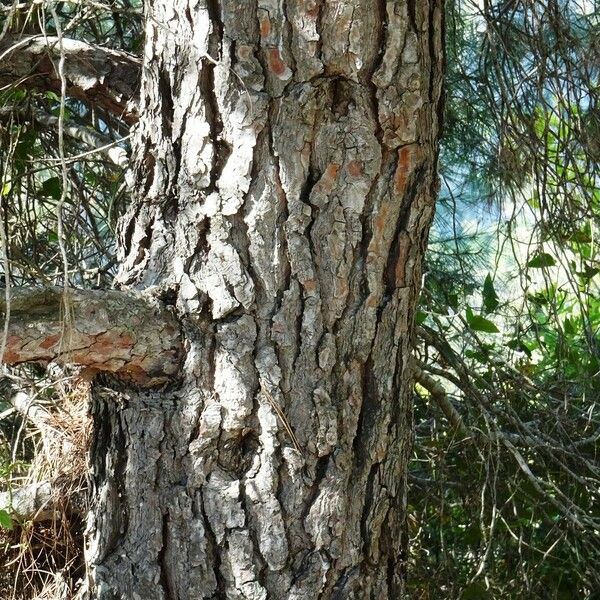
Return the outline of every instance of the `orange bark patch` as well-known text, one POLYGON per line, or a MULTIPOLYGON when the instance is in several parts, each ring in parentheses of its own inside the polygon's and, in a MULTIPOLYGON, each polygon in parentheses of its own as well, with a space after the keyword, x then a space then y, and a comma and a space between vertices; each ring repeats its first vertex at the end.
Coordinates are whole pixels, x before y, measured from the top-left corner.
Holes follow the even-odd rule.
POLYGON ((398 156, 398 163, 394 178, 394 188, 395 192, 401 194, 404 190, 408 176, 413 167, 413 145, 408 145, 399 149, 398 156))
POLYGON ((333 188, 339 173, 340 169, 340 165, 334 163, 330 163, 327 167, 318 185, 321 190, 326 193, 330 193, 333 188))
POLYGON ((129 348, 133 346, 135 342, 134 338, 126 334, 122 335, 121 335, 117 342, 116 346, 120 348, 129 348))
POLYGON ((375 294, 371 294, 368 298, 366 303, 368 308, 376 308, 378 304, 378 299, 376 295, 375 294))
POLYGON ((396 287, 406 287, 406 278, 407 262, 410 245, 410 238, 406 232, 401 232, 399 242, 398 253, 395 270, 396 287))
POLYGON ((261 19, 260 24, 260 34, 263 39, 268 37, 270 35, 271 31, 271 23, 269 18, 265 16, 265 17, 261 19))
POLYGON ((13 364, 19 361, 19 354, 16 353, 11 350, 6 350, 3 357, 3 362, 9 364, 13 364))
POLYGON ((349 287, 348 283, 346 279, 340 279, 338 278, 335 283, 335 289, 334 294, 335 298, 345 298, 349 291, 349 287))
POLYGON ((130 364, 125 366, 118 370, 118 374, 126 378, 139 384, 146 384, 152 379, 149 375, 140 365, 136 364, 130 364))
POLYGON ((392 116, 391 121, 391 125, 395 132, 398 132, 399 135, 407 129, 407 121, 405 113, 401 113, 392 116))
POLYGON ((102 335, 97 338, 95 342, 91 348, 92 351, 97 352, 101 354, 110 354, 115 346, 114 339, 107 335, 102 335))
POLYGON ((278 48, 269 48, 268 57, 269 68, 275 75, 279 76, 283 75, 286 71, 286 66, 281 57, 280 52, 278 48))
POLYGON ((359 177, 363 172, 363 163, 358 160, 352 160, 348 165, 348 172, 351 176, 355 177, 359 177))
POLYGON ((313 292, 316 288, 316 283, 314 279, 310 279, 305 281, 304 280, 303 285, 304 287, 307 292, 313 292))
POLYGON ((114 345, 114 340, 109 336, 100 336, 94 344, 94 348, 97 347, 113 347, 114 345))
POLYGON ((252 55, 253 50, 252 46, 244 45, 240 45, 237 50, 237 55, 240 59, 244 60, 248 60, 252 55))
POLYGON ((46 349, 47 349, 53 346, 58 342, 60 338, 60 334, 56 334, 48 337, 45 339, 39 344, 41 348, 46 349))
POLYGON ((89 351, 85 350, 86 351, 80 351, 68 353, 66 362, 70 362, 77 363, 82 365, 86 365, 90 362, 89 351))
POLYGON ((313 0, 308 0, 306 3, 306 15, 315 18, 319 15, 320 7, 318 3, 313 0))
POLYGON ((327 180, 335 181, 339 173, 340 167, 341 166, 335 163, 330 163, 326 169, 325 173, 324 174, 324 178, 329 179, 327 180))
POLYGON ((382 240, 386 225, 388 221, 389 211, 389 205, 385 202, 380 208, 379 212, 374 220, 374 226, 373 239, 375 243, 377 248, 380 246, 380 241, 382 240))

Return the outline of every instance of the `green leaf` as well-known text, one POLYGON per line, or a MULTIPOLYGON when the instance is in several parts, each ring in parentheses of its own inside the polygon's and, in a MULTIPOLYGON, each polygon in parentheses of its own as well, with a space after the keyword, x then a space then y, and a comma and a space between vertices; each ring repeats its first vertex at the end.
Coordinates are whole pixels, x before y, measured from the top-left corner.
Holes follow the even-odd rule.
POLYGON ((18 159, 16 162, 17 173, 21 173, 24 171, 29 169, 31 165, 25 162, 35 155, 38 148, 39 141, 33 128, 28 127, 21 131, 15 151, 15 158, 18 159))
POLYGON ((13 526, 13 521, 10 515, 7 511, 3 510, 0 510, 0 528, 9 529, 7 530, 12 530, 13 526))
POLYGON ((11 89, 8 98, 11 102, 18 102, 22 100, 26 97, 26 92, 25 90, 21 88, 16 88, 18 89, 11 89))
POLYGON ((459 301, 458 294, 454 293, 450 293, 449 295, 448 293, 447 299, 449 306, 456 311, 458 310, 459 301))
POLYGON ((477 351, 469 350, 465 350, 465 355, 467 358, 471 358, 484 365, 489 362, 489 355, 486 353, 477 351))
POLYGON ((549 300, 544 294, 543 292, 538 292, 534 294, 528 293, 526 297, 528 301, 538 305, 544 305, 548 304, 549 300))
POLYGON ((590 263, 585 263, 584 270, 580 272, 578 271, 576 272, 579 277, 583 279, 591 279, 600 272, 600 268, 594 267, 590 263))
POLYGON ((564 329, 565 333, 571 335, 575 334, 577 330, 575 324, 571 318, 567 317, 564 322, 564 329))
POLYGON ((499 333, 500 331, 495 324, 491 321, 479 315, 475 315, 469 307, 466 312, 466 318, 469 326, 472 330, 490 333, 499 333))
POLYGON ((462 539, 466 545, 474 545, 480 542, 482 538, 482 534, 480 526, 477 524, 474 525, 472 524, 465 530, 462 539))
POLYGON ((555 266, 556 262, 554 258, 549 254, 541 252, 527 263, 527 266, 531 268, 541 268, 555 266))
POLYGON ((535 209, 539 209, 540 208, 540 204, 539 197, 536 193, 532 198, 528 199, 527 202, 531 207, 535 209))
POLYGON ((46 98, 52 101, 59 102, 60 102, 60 98, 55 92, 51 91, 46 91, 45 94, 46 98))
POLYGON ((61 185, 60 181, 58 177, 52 177, 44 181, 40 189, 39 194, 45 196, 49 196, 57 200, 59 200, 61 196, 61 185))
POLYGON ((8 180, 2 187, 0 195, 1 196, 3 197, 8 196, 12 188, 12 183, 8 180))
POLYGON ((416 325, 420 325, 424 323, 428 315, 426 312, 421 311, 417 311, 416 320, 416 325))
POLYGON ((494 311, 498 307, 499 303, 498 297, 495 290, 492 279, 489 272, 485 279, 483 287, 483 294, 482 292, 484 310, 486 314, 494 311))
POLYGON ((589 227, 575 232, 571 235, 570 240, 573 242, 581 244, 586 243, 591 243, 592 239, 591 234, 589 227))

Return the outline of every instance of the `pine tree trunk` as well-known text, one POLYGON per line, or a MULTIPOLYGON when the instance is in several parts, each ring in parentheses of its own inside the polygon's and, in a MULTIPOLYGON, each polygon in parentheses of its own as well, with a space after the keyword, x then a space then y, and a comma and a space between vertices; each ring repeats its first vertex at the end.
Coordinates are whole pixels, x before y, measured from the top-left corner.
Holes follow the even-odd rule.
POLYGON ((443 16, 441 0, 156 0, 147 3, 145 52, 132 179, 136 196, 121 224, 119 285, 143 290, 155 285, 155 295, 174 307, 181 320, 187 352, 180 380, 159 391, 96 388, 93 406, 95 438, 91 453, 94 504, 87 534, 92 598, 109 599, 394 599, 402 597, 406 551, 406 473, 412 439, 410 353, 423 254, 434 209, 441 92, 443 16))

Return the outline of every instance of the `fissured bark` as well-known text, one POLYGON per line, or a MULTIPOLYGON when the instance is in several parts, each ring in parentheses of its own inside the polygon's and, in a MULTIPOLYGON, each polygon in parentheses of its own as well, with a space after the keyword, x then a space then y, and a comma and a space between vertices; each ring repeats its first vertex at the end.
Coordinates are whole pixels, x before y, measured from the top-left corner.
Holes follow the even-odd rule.
POLYGON ((88 530, 91 595, 96 598, 182 599, 397 599, 403 594, 406 550, 406 472, 412 438, 410 355, 422 260, 434 208, 443 56, 442 0, 287 0, 155 0, 146 7, 146 36, 139 123, 135 132, 134 201, 120 226, 121 287, 155 287, 174 297, 188 347, 181 386, 161 391, 97 391, 94 398, 95 442, 91 452, 94 506, 88 530))

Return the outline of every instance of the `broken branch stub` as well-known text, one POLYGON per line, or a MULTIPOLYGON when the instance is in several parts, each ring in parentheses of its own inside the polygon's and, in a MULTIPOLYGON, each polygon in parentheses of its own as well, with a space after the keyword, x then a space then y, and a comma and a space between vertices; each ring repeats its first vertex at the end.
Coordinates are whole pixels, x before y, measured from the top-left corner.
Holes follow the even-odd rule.
POLYGON ((113 50, 74 39, 63 38, 61 43, 57 37, 37 35, 25 36, 6 34, 0 41, 0 87, 7 87, 15 84, 42 90, 52 90, 60 94, 61 82, 58 73, 57 64, 62 51, 65 56, 65 74, 67 86, 67 95, 100 107, 107 111, 120 117, 130 125, 137 121, 137 97, 140 74, 140 60, 124 51, 113 50))
MULTIPOLYGON (((85 366, 93 372, 110 372, 139 385, 152 386, 164 383, 178 373, 183 353, 183 347, 178 323, 174 315, 156 299, 135 292, 69 289, 66 295, 62 287, 33 288, 11 288, 10 315, 7 342, 2 362, 12 365, 27 362, 49 362, 85 366)), ((2 299, 0 310, 6 316, 6 306, 2 299)))

